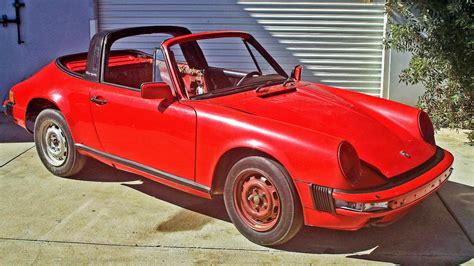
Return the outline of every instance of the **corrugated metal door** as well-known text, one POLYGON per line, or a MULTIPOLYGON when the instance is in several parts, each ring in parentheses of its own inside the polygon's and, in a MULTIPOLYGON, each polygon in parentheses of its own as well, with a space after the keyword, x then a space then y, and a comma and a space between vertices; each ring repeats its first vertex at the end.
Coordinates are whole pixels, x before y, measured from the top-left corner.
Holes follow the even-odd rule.
MULTIPOLYGON (((363 92, 374 95, 382 95, 384 52, 382 42, 385 29, 384 1, 359 1, 355 0, 335 1, 298 1, 216 0, 98 0, 98 8, 99 30, 125 27, 149 25, 179 25, 188 27, 192 32, 215 30, 240 30, 249 32, 257 38, 262 44, 289 73, 295 64, 304 64, 304 78, 307 80, 363 92)), ((144 50, 149 52, 158 45, 154 40, 146 37, 140 37, 128 40, 120 45, 144 50)), ((239 61, 239 52, 223 45, 217 49, 215 61, 221 63, 239 61)))

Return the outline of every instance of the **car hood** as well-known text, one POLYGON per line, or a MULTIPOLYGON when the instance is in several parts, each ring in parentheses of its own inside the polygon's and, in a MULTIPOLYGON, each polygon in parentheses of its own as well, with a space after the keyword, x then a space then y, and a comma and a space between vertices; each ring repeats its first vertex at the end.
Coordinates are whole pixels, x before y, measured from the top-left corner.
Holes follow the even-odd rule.
POLYGON ((306 83, 299 83, 296 90, 289 90, 283 93, 272 94, 271 92, 277 92, 283 89, 281 85, 265 88, 268 94, 251 91, 210 99, 212 103, 281 122, 303 127, 348 141, 354 146, 362 160, 376 168, 387 177, 391 178, 412 169, 426 161, 434 155, 436 148, 415 137, 401 127, 394 131, 394 123, 385 117, 374 117, 362 107, 324 90, 318 84, 306 83), (408 153, 409 157, 403 156, 402 151, 408 153))

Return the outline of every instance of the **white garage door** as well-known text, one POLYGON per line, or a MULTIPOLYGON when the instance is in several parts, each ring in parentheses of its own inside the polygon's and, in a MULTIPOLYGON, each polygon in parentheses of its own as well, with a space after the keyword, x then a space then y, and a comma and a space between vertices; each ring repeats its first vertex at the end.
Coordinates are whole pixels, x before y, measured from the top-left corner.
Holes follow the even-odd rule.
MULTIPOLYGON (((215 30, 240 30, 250 32, 262 44, 289 73, 295 64, 304 64, 304 79, 320 83, 367 93, 373 95, 382 95, 384 52, 382 42, 385 30, 384 1, 351 0, 341 1, 297 1, 217 0, 98 0, 98 8, 99 30, 148 25, 174 25, 187 26, 192 32, 215 30)), ((233 51, 233 47, 222 46, 216 52, 215 62, 238 62, 240 57, 238 51, 233 51)), ((122 44, 150 52, 157 44, 151 39, 142 37, 129 40, 122 44)))

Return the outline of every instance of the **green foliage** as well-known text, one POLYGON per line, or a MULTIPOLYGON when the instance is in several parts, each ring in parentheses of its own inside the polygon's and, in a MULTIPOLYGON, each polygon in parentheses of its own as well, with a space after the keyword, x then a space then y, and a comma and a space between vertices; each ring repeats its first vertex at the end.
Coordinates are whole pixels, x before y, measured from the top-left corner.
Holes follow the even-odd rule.
POLYGON ((445 127, 466 129, 470 130, 468 136, 469 143, 474 144, 474 124, 472 99, 474 88, 474 5, 465 0, 388 0, 386 6, 389 16, 400 15, 407 20, 403 23, 392 25, 385 42, 388 47, 403 52, 410 52, 413 56, 408 67, 402 71, 399 77, 401 81, 407 84, 414 84, 421 83, 427 90, 419 100, 417 105, 429 114, 436 128, 445 127))

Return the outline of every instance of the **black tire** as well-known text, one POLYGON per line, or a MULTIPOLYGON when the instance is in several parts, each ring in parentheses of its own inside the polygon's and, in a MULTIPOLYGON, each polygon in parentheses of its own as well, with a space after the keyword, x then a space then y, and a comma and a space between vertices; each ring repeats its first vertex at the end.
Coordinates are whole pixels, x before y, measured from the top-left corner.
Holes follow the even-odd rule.
POLYGON ((278 163, 268 158, 256 156, 251 156, 239 160, 229 171, 225 185, 224 192, 224 201, 229 216, 235 226, 246 238, 255 243, 266 246, 274 246, 282 244, 293 238, 301 228, 303 223, 302 207, 297 193, 293 183, 286 170, 278 163), (269 203, 270 206, 279 206, 279 212, 274 210, 272 215, 268 214, 270 217, 265 216, 262 221, 256 220, 250 213, 254 211, 258 212, 269 212, 263 207, 269 201, 275 201, 269 203), (254 190, 260 186, 263 181, 270 190, 273 196, 276 190, 277 195, 269 199, 265 193, 259 194, 260 189, 254 190), (250 210, 248 206, 255 207, 255 210, 250 210), (241 195, 240 200, 234 195, 241 195), (245 193, 251 191, 251 194, 245 193), (247 198, 248 202, 244 202, 247 198), (274 203, 278 200, 278 204, 274 203))
POLYGON ((76 148, 66 121, 60 111, 53 109, 45 109, 37 116, 34 127, 34 138, 38 154, 45 167, 52 173, 57 176, 66 177, 77 174, 85 165, 87 157, 79 153, 76 148), (48 143, 59 143, 57 147, 52 144, 48 144, 46 138, 48 137, 48 143), (53 147, 49 149, 48 147, 53 147))

